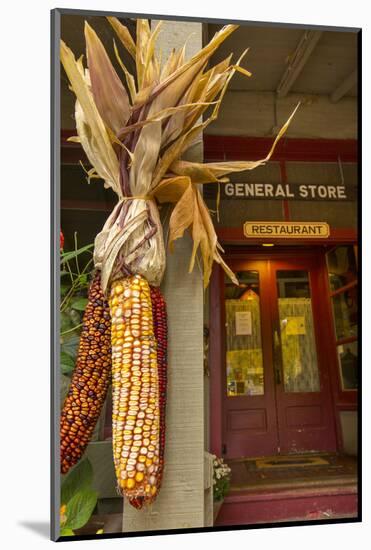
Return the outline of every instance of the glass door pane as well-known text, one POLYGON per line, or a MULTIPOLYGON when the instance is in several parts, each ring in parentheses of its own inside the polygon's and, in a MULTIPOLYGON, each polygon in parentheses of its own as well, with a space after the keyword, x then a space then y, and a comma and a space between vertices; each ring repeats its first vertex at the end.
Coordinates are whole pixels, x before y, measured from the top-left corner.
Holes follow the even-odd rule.
POLYGON ((357 336, 357 325, 358 321, 357 314, 358 307, 357 300, 357 286, 348 289, 343 292, 336 294, 332 297, 332 301, 335 325, 336 339, 339 340, 344 338, 355 337, 357 336))
POLYGON ((226 341, 227 394, 229 397, 245 395, 264 395, 263 358, 261 336, 261 329, 259 275, 258 271, 244 271, 236 274, 240 283, 238 287, 226 279, 225 286, 226 341))
POLYGON ((282 365, 285 392, 320 392, 320 387, 315 337, 314 332, 309 276, 307 271, 283 270, 277 272, 278 307, 281 343, 282 365))
POLYGON ((357 341, 353 341, 346 344, 337 346, 338 357, 340 368, 342 387, 343 390, 356 390, 358 387, 358 345, 357 341))

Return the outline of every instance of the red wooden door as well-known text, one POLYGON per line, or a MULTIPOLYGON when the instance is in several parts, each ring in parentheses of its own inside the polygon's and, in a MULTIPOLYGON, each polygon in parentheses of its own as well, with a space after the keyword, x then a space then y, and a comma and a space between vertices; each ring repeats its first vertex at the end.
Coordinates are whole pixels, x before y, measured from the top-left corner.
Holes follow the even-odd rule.
POLYGON ((324 318, 321 306, 320 270, 321 264, 318 258, 312 256, 304 259, 280 259, 273 256, 269 259, 252 261, 238 260, 230 262, 241 283, 239 289, 225 282, 225 376, 223 440, 227 457, 272 455, 282 453, 336 450, 335 422, 331 401, 326 350, 321 324, 332 321, 324 318))
POLYGON ((321 256, 313 256, 302 260, 275 260, 268 263, 271 281, 271 315, 273 323, 273 339, 277 420, 281 452, 325 451, 336 451, 335 425, 328 368, 328 358, 326 352, 326 344, 323 340, 324 332, 321 327, 332 321, 322 317, 321 303, 324 298, 320 284, 321 256))
POLYGON ((270 280, 267 261, 246 261, 230 262, 232 268, 238 276, 242 288, 237 288, 226 279, 225 304, 225 359, 224 426, 226 453, 227 457, 253 456, 275 454, 279 445, 277 423, 273 369, 269 368, 273 364, 272 325, 270 306, 270 280))

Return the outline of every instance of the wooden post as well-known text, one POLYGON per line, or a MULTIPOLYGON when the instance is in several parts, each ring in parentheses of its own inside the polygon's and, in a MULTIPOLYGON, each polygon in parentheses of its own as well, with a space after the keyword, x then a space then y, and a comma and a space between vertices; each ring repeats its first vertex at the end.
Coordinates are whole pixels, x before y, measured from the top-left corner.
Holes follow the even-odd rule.
MULTIPOLYGON (((204 526, 204 409, 203 338, 203 292, 202 277, 197 265, 192 274, 188 273, 192 244, 189 234, 175 242, 175 252, 167 254, 166 272, 162 287, 166 300, 168 311, 169 342, 168 357, 168 386, 166 420, 165 468, 162 487, 158 498, 150 508, 137 511, 124 501, 123 532, 200 527, 204 526)), ((166 59, 172 49, 181 47, 189 35, 194 33, 187 43, 187 58, 202 48, 202 24, 177 21, 165 21, 156 47, 162 49, 162 60, 166 59)), ((196 146, 191 153, 192 160, 202 161, 202 148, 196 146)), ((167 230, 165 225, 164 234, 166 239, 167 230)))

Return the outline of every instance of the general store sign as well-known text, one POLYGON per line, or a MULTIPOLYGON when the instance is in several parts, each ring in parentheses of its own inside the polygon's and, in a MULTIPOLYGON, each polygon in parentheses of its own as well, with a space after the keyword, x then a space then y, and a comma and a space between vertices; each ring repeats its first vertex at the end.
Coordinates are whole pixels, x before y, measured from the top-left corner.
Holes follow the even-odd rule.
MULTIPOLYGON (((221 194, 221 199, 225 200, 232 199, 244 199, 297 200, 306 200, 315 201, 319 200, 326 201, 352 201, 356 200, 356 186, 350 186, 339 185, 297 184, 263 183, 239 183, 231 182, 220 186, 221 194)), ((206 192, 208 190, 206 185, 206 192)))
POLYGON ((328 224, 324 222, 245 222, 244 227, 244 235, 248 238, 260 238, 264 237, 275 238, 292 238, 296 239, 301 238, 327 238, 330 234, 330 228, 328 224))

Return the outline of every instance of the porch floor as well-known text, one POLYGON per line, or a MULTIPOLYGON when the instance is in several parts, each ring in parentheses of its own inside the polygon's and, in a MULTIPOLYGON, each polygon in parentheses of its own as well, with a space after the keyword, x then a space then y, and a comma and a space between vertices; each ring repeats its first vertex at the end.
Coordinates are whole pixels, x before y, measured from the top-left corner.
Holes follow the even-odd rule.
MULTIPOLYGON (((318 457, 323 458, 327 464, 311 465, 286 465, 263 468, 259 468, 256 462, 262 458, 235 459, 226 461, 231 469, 231 491, 258 491, 281 489, 329 486, 340 486, 357 483, 357 458, 349 456, 330 453, 316 453, 316 455, 310 454, 301 454, 299 459, 318 457)), ((290 461, 295 457, 289 454, 286 458, 290 461)), ((269 457, 273 460, 278 457, 269 457)))
POLYGON ((248 525, 260 523, 268 523, 340 518, 357 518, 357 459, 350 456, 331 453, 313 453, 283 457, 264 457, 264 462, 273 462, 262 468, 262 457, 244 459, 226 460, 232 471, 230 489, 224 501, 214 525, 248 525), (282 465, 276 463, 283 459, 282 465))

